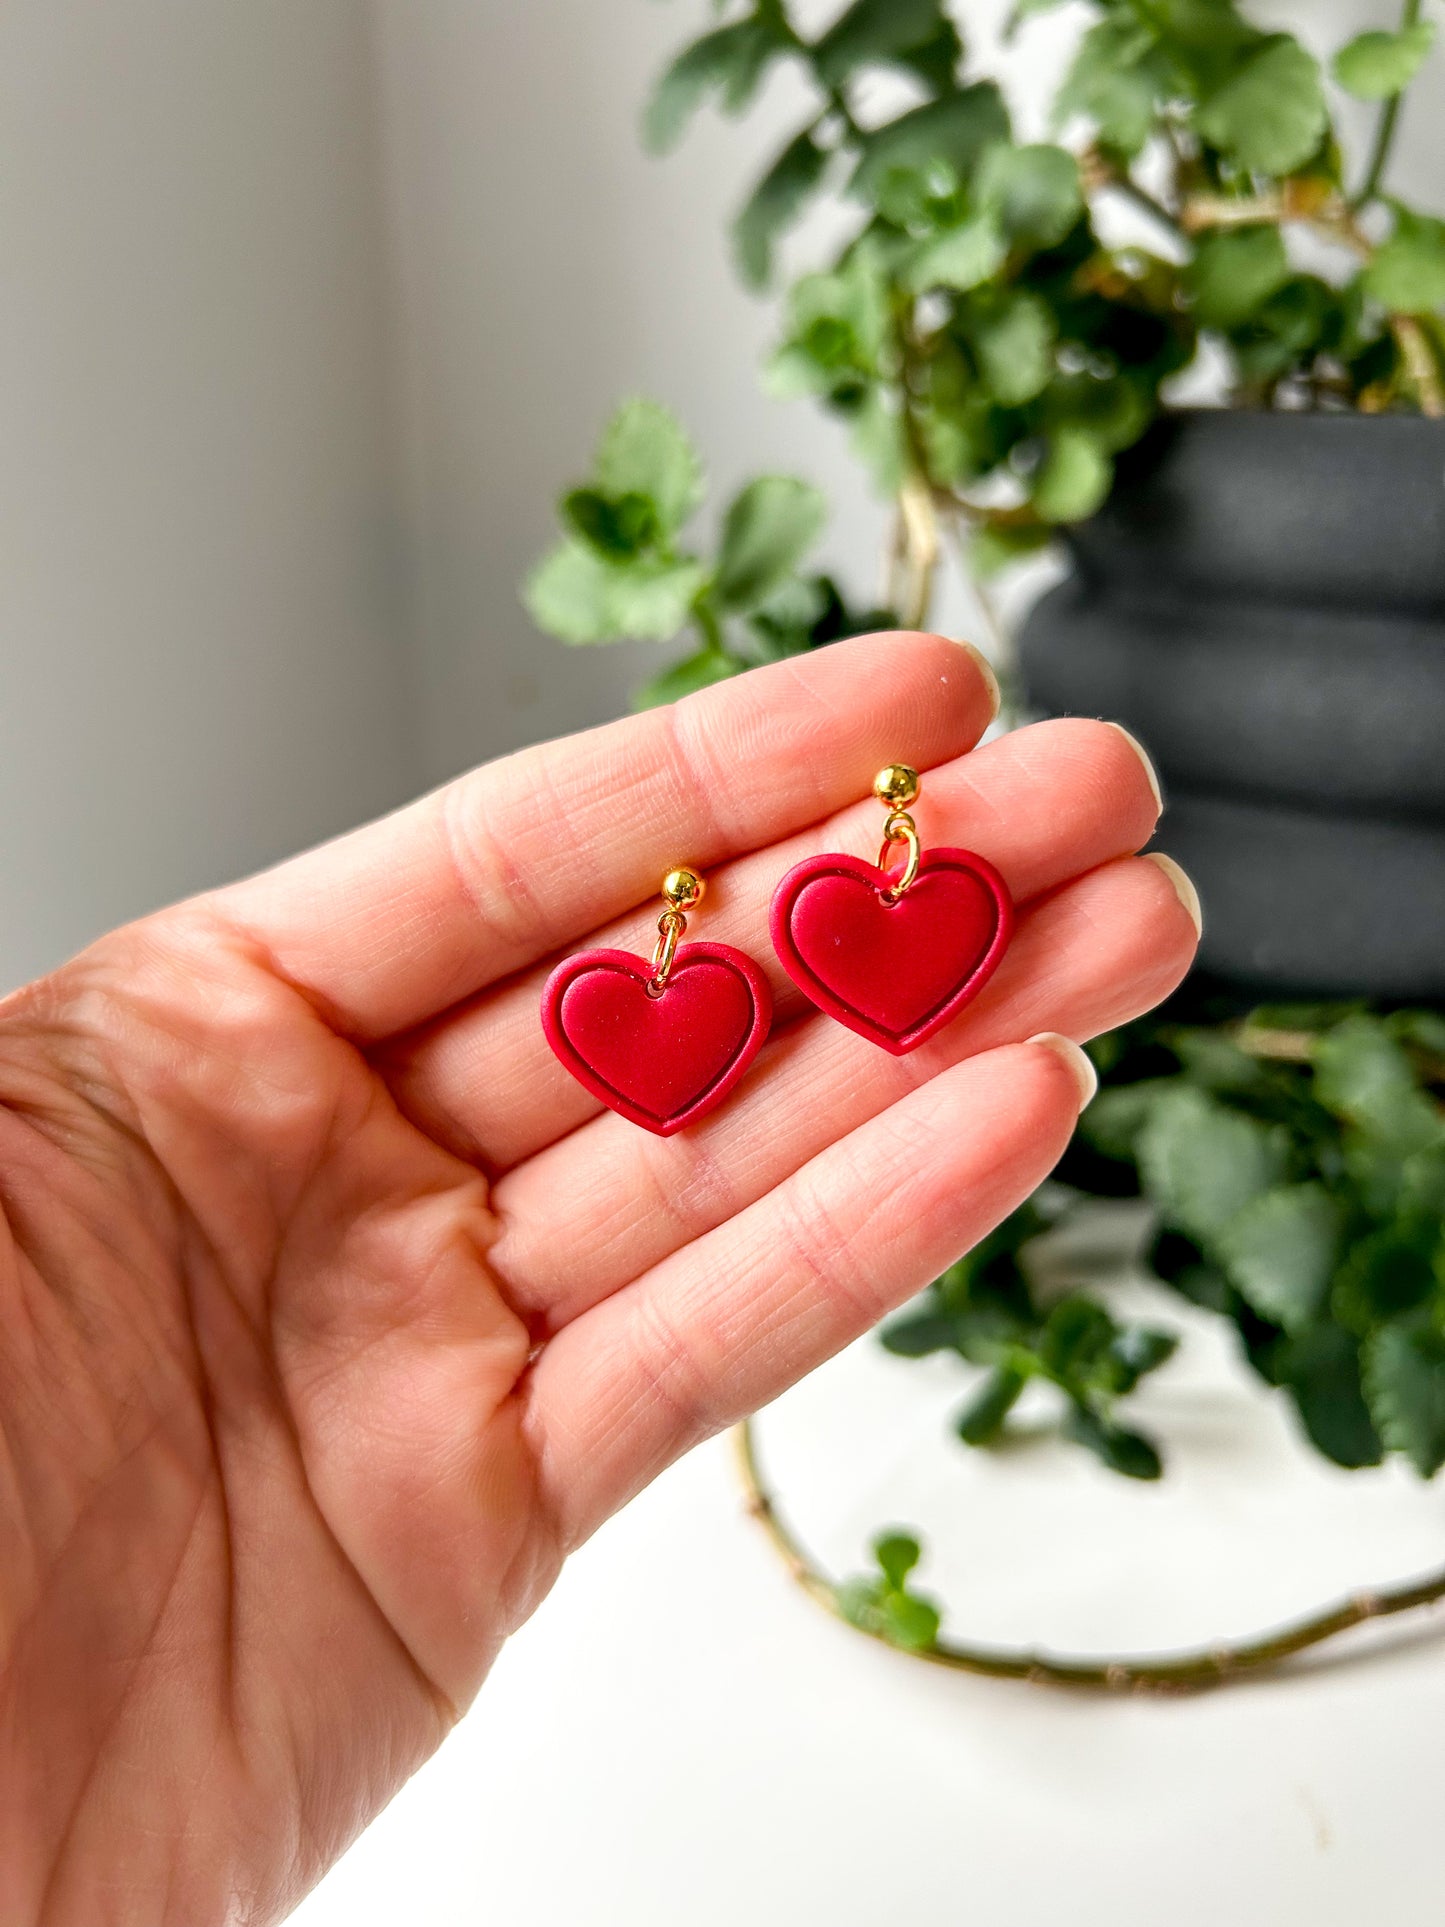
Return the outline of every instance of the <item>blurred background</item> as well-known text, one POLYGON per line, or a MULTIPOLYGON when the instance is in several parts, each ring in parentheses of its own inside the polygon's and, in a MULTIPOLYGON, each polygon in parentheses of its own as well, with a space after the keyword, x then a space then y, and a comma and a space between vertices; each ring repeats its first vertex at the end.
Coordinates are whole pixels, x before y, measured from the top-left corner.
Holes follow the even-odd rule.
MULTIPOLYGON (((676 407, 707 454, 718 496, 758 469, 781 468, 827 485, 835 510, 822 553, 864 601, 878 592, 887 522, 839 428, 806 405, 768 400, 755 374, 777 320, 736 284, 723 234, 744 180, 797 115, 785 79, 741 128, 707 115, 665 165, 640 152, 636 120, 651 79, 692 21, 647 0, 529 0, 525 8, 452 0, 248 0, 14 1, 0 12, 0 639, 0 805, 10 829, 0 867, 0 983, 22 982, 112 923, 284 855, 485 757, 616 714, 655 650, 566 651, 536 635, 517 601, 518 579, 552 536, 554 495, 583 466, 616 397, 641 389, 676 407)), ((1067 7, 1009 56, 993 52, 1003 5, 982 0, 966 9, 982 59, 1013 77, 1015 97, 1042 99, 1066 61, 1076 23, 1067 7)), ((1445 171, 1445 126, 1437 112, 1407 115, 1395 175, 1425 201, 1445 171)), ((1323 48, 1388 7, 1315 0, 1254 12, 1287 20, 1323 48)), ((1438 48, 1418 90, 1429 103, 1445 66, 1438 48)), ((974 628, 961 587, 946 613, 974 628)), ((800 260, 819 244, 806 225, 793 245, 800 260)))
MULTIPOLYGON (((694 19, 641 0, 13 0, 0 11, 0 881, 0 983, 23 982, 113 923, 281 857, 489 756, 618 714, 655 650, 568 651, 536 634, 518 602, 518 578, 551 538, 556 490, 580 470, 616 397, 641 390, 675 406, 705 450, 720 495, 761 468, 825 483, 835 508, 822 555, 863 602, 876 595, 887 524, 837 426, 809 407, 765 399, 755 373, 775 317, 736 285, 721 236, 745 176, 796 117, 782 84, 741 130, 708 116, 665 166, 641 154, 635 124, 650 79, 694 19)), ((1195 1702, 1101 1705, 934 1675, 815 1617, 755 1537, 720 1444, 678 1468, 583 1555, 453 1741, 297 1916, 306 1922, 763 1923, 1009 1919, 1335 1926, 1381 1912, 1410 1926, 1438 1919, 1445 1847, 1437 1816, 1445 1746, 1445 1664, 1424 1637, 1388 1657, 1195 1702)), ((846 1360, 797 1396, 770 1437, 817 1542, 843 1568, 888 1508, 968 1520, 939 1556, 982 1631, 1061 1643, 1204 1637, 1427 1562, 1439 1547, 1439 1501, 1396 1467, 1350 1476, 1301 1457, 1280 1420, 1249 1406, 1202 1336, 1175 1473, 1155 1492, 1106 1489, 1075 1456, 999 1468, 931 1451, 954 1384, 876 1357, 846 1360)), ((977 47, 1027 104, 1057 81, 1083 9, 998 54, 1001 3, 967 5, 977 47)), ((1399 142, 1396 182, 1433 207, 1445 183, 1444 57, 1436 48, 1399 142)), ((1396 9, 1338 0, 1252 8, 1323 50, 1396 9)), ((966 588, 949 582, 948 626, 975 626, 966 588)))

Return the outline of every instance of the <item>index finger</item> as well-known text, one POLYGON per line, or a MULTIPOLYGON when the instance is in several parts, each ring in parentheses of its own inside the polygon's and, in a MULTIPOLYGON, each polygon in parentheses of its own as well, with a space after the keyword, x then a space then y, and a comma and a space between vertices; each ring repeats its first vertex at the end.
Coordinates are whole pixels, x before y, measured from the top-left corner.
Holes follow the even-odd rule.
POLYGON ((471 772, 385 819, 215 895, 209 903, 225 920, 261 945, 278 971, 321 1007, 336 1029, 369 1044, 416 1025, 654 895, 665 871, 682 863, 700 869, 775 840, 863 794, 880 764, 903 760, 924 769, 972 748, 997 710, 997 689, 985 660, 971 647, 928 634, 893 633, 849 640, 722 682, 670 706, 512 755, 471 772))

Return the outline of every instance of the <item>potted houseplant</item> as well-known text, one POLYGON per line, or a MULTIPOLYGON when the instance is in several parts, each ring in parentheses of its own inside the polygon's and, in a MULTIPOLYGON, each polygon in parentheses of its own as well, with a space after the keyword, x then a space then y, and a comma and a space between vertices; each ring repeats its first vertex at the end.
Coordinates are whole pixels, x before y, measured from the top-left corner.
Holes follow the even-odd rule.
MULTIPOLYGON (((1292 1401, 1309 1440, 1336 1463, 1362 1466, 1398 1449, 1427 1476, 1445 1462, 1445 1021, 1429 1005, 1445 993, 1445 221, 1394 199, 1387 170, 1402 99, 1433 41, 1419 0, 1406 0, 1396 29, 1361 32, 1333 53, 1333 81, 1379 106, 1367 153, 1352 159, 1337 136, 1322 65, 1294 36, 1258 27, 1235 0, 1098 0, 1055 98, 1052 139, 1018 140, 1000 88, 968 60, 965 11, 938 0, 853 0, 820 32, 803 34, 784 0, 732 0, 664 72, 645 114, 646 139, 664 150, 707 99, 738 112, 780 65, 802 68, 811 90, 807 116, 747 197, 733 229, 739 272, 760 290, 773 282, 781 238, 813 201, 835 193, 851 214, 841 250, 787 287, 768 382, 847 418, 858 454, 894 507, 887 610, 862 610, 807 562, 826 515, 818 491, 789 477, 758 478, 727 507, 713 554, 688 541, 702 469, 681 428, 653 403, 628 403, 606 431, 592 475, 563 498, 564 539, 530 577, 527 601, 540 626, 572 644, 691 635, 690 648, 640 693, 648 703, 881 622, 926 625, 943 543, 959 541, 978 582, 1060 546, 1070 569, 1022 625, 1016 700, 1036 710, 1111 713, 1143 735, 1170 786, 1169 839, 1202 884, 1208 926, 1202 972, 1167 1012, 1094 1048, 1105 1079, 1060 1177, 884 1333, 896 1352, 956 1351, 982 1373, 957 1423, 965 1442, 987 1444, 1028 1382, 1057 1386, 1070 1434, 1118 1473, 1156 1477, 1159 1455, 1114 1409, 1173 1349, 1168 1332, 1119 1322, 1079 1293, 1048 1304, 1031 1281, 1030 1245, 1083 1197, 1142 1192, 1153 1205, 1151 1257, 1162 1280, 1233 1321, 1248 1360, 1292 1401), (1171 405, 1212 364, 1222 409, 1171 405)), ((939 1658, 936 1614, 911 1590, 912 1541, 894 1534, 868 1580, 814 1588, 868 1631, 939 1658)), ((1017 0, 1010 32, 1050 32, 1056 0, 1017 0)), ((1109 1684, 1168 1674, 1103 1664, 1083 1672, 1109 1684)), ((1252 1664, 1292 1649, 1289 1639, 1250 1650, 1252 1664)), ((1211 1677, 1209 1662, 1185 1661, 1176 1678, 1211 1677)))

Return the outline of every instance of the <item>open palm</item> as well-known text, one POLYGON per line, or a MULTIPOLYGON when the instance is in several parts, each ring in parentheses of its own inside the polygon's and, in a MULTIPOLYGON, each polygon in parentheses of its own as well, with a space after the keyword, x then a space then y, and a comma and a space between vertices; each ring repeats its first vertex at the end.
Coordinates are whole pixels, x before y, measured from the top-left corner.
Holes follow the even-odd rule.
POLYGON ((1187 966, 1197 933, 1166 869, 1134 857, 1158 815, 1149 774, 1123 733, 1090 721, 1038 724, 967 755, 990 720, 992 695, 973 655, 938 638, 895 635, 838 645, 601 731, 510 758, 278 871, 130 926, 0 1006, 0 1912, 7 1925, 260 1922, 281 1916, 442 1737, 571 1548, 683 1449, 776 1394, 921 1286, 1025 1197, 1061 1154, 1081 1102, 1076 1067, 1033 1033, 1085 1036, 1126 1019, 1167 993, 1187 966), (980 1003, 914 1055, 895 1060, 805 1007, 766 945, 766 904, 777 877, 810 850, 872 848, 871 774, 896 758, 924 767, 923 839, 975 847, 1001 868, 1022 910, 1012 950, 980 1003), (658 876, 685 860, 711 876, 703 933, 758 957, 778 998, 775 1034, 730 1104, 679 1138, 654 1139, 599 1108, 550 1057, 536 1014, 549 960, 582 941, 650 948, 658 876))

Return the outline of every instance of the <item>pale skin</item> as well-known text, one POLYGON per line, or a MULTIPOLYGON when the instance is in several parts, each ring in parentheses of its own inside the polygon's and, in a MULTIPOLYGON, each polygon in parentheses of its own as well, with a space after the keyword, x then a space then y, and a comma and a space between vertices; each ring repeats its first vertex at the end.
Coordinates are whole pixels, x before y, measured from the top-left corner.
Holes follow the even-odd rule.
POLYGON ((1085 1091, 1068 1045, 1142 1012, 1180 980, 1196 945, 1187 887, 1139 851, 1158 817, 1151 775, 1127 737, 1103 722, 1046 722, 976 749, 994 698, 973 654, 934 636, 886 636, 837 645, 636 718, 486 767, 379 824, 259 877, 126 927, 0 1006, 0 1913, 8 1927, 251 1927, 282 1918, 468 1707, 501 1643, 547 1593, 566 1554, 681 1452, 782 1391, 917 1290, 1027 1196, 1063 1152, 1085 1091), (1013 947, 982 999, 911 1057, 893 1059, 808 1008, 777 967, 765 934, 772 884, 810 850, 874 851, 881 813, 868 788, 878 767, 901 759, 926 772, 917 818, 925 843, 972 846, 1001 868, 1021 909, 1013 947), (727 1105, 678 1137, 660 1141, 600 1109, 550 1056, 536 1014, 549 962, 587 942, 650 950, 661 872, 684 861, 710 879, 692 934, 743 947, 766 968, 777 1000, 775 1035, 727 1105))

